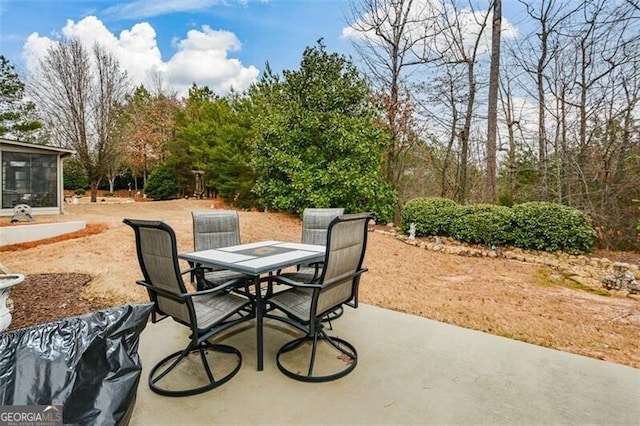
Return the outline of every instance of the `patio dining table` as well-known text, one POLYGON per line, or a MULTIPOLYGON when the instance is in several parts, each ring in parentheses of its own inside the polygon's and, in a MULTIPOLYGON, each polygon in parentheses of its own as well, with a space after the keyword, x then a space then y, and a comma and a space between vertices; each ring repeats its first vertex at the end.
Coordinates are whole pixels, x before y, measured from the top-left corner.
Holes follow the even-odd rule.
POLYGON ((179 258, 194 264, 216 267, 244 273, 252 277, 252 281, 255 287, 255 302, 257 353, 257 371, 263 371, 263 317, 265 313, 264 299, 262 297, 261 276, 278 270, 304 263, 322 261, 325 254, 325 246, 269 240, 214 249, 210 249, 179 254, 179 258))

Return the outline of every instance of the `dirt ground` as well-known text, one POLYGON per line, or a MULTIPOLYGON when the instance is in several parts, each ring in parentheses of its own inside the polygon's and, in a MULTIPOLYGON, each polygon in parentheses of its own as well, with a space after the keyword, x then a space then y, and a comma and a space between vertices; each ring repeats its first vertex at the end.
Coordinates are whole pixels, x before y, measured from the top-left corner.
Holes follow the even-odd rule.
MULTIPOLYGON (((640 368, 640 301, 627 297, 598 295, 565 286, 551 279, 553 272, 548 267, 500 258, 483 258, 456 256, 425 250, 405 243, 387 233, 370 232, 365 264, 370 270, 362 278, 360 290, 361 302, 561 350, 640 368)), ((64 216, 36 216, 36 223, 83 220, 89 227, 79 238, 60 238, 39 243, 0 248, 0 261, 9 271, 24 273, 28 278, 13 291, 14 309, 12 328, 81 313, 88 309, 147 299, 146 291, 134 283, 141 275, 136 257, 133 231, 121 222, 125 218, 159 219, 166 222, 176 230, 179 251, 191 251, 193 246, 191 211, 221 207, 210 200, 178 200, 141 203, 101 197, 97 203, 89 204, 85 198, 78 204, 66 204, 64 216)), ((278 213, 240 212, 241 239, 245 243, 266 239, 300 241, 301 223, 299 217, 278 213)))

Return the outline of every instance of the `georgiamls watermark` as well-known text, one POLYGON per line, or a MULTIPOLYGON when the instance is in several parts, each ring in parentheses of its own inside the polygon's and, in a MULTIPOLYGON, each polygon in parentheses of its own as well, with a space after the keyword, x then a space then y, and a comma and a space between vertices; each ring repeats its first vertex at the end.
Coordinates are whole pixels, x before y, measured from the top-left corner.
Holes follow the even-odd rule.
POLYGON ((62 405, 13 405, 11 406, 0 406, 0 426, 62 426, 62 405))

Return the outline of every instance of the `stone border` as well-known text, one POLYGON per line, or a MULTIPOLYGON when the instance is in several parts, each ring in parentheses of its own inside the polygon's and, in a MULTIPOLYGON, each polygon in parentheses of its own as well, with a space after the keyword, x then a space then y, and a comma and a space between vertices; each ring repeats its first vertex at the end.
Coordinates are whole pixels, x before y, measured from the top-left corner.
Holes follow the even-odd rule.
POLYGON ((562 252, 545 252, 528 250, 512 247, 501 247, 471 246, 452 239, 443 237, 411 238, 398 232, 393 228, 382 230, 376 228, 375 232, 391 236, 407 244, 435 252, 470 257, 500 258, 529 263, 550 267, 564 278, 594 289, 607 290, 612 294, 617 294, 621 296, 640 295, 640 265, 621 262, 614 262, 607 258, 592 258, 582 255, 572 255, 562 252))

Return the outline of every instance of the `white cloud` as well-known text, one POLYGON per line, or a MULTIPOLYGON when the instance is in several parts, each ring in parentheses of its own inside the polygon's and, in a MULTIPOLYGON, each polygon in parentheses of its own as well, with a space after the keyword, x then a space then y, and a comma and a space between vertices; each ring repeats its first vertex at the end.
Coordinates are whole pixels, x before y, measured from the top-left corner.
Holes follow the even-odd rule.
POLYGON ((225 4, 225 0, 138 0, 132 2, 115 5, 104 10, 104 15, 115 19, 138 19, 151 17, 178 12, 191 12, 206 9, 212 6, 225 4))
POLYGON ((256 80, 259 73, 258 69, 252 66, 246 68, 236 59, 227 58, 227 51, 238 51, 242 45, 233 33, 225 31, 216 31, 207 26, 203 26, 202 31, 190 30, 187 34, 187 38, 177 42, 177 53, 165 64, 164 69, 168 78, 180 93, 185 93, 193 82, 208 81, 207 85, 216 93, 227 93, 231 87, 237 90, 243 90, 256 80))
MULTIPOLYGON (((342 33, 343 38, 358 40, 367 40, 371 43, 378 43, 382 45, 385 44, 376 33, 375 29, 371 27, 371 23, 382 23, 380 32, 384 34, 392 34, 393 30, 391 22, 401 19, 396 17, 396 10, 388 2, 380 2, 380 8, 371 11, 368 6, 363 3, 364 7, 359 12, 365 13, 349 26, 343 28, 342 33), (387 6, 386 10, 382 6, 387 6)), ((442 14, 443 7, 442 0, 417 0, 409 4, 411 7, 408 12, 406 18, 406 24, 403 35, 408 39, 418 40, 425 37, 425 31, 430 30, 425 26, 425 22, 433 21, 442 14)), ((405 5, 399 5, 403 9, 399 12, 405 13, 405 5)))
POLYGON ((45 56, 48 50, 51 46, 53 42, 48 37, 40 37, 39 33, 36 32, 29 35, 23 47, 22 56, 25 62, 26 69, 32 74, 38 67, 38 63, 41 58, 45 56))
MULTIPOLYGON (((77 22, 69 20, 61 32, 63 37, 80 39, 88 48, 97 42, 114 53, 121 65, 128 73, 134 85, 143 84, 152 88, 152 80, 157 73, 168 86, 180 95, 186 95, 190 86, 194 83, 200 86, 209 86, 214 92, 223 95, 229 92, 231 88, 241 92, 257 79, 259 70, 253 66, 245 67, 239 60, 228 57, 227 53, 240 50, 241 44, 232 32, 214 30, 204 25, 201 30, 192 29, 187 33, 186 38, 175 42, 176 52, 164 63, 156 38, 156 32, 150 24, 145 22, 135 24, 131 29, 121 31, 117 37, 96 17, 88 16, 77 22)), ((45 56, 48 49, 56 40, 33 33, 28 38, 23 48, 23 54, 28 70, 33 71, 37 70, 39 59, 45 56)))
MULTIPOLYGON (((177 12, 193 12, 207 9, 214 6, 227 6, 234 1, 234 0, 136 0, 131 2, 118 4, 107 8, 103 12, 104 16, 115 19, 140 19, 169 14, 177 12)), ((235 0, 241 6, 248 6, 250 0, 235 0)), ((267 3, 271 0, 257 0, 261 3, 267 3)))
MULTIPOLYGON (((467 9, 454 10, 451 6, 445 6, 442 0, 417 0, 412 3, 407 18, 407 24, 403 31, 403 39, 419 41, 412 46, 416 53, 420 53, 424 50, 428 51, 435 50, 456 54, 446 47, 450 44, 445 38, 457 37, 457 31, 443 31, 443 28, 457 28, 453 21, 457 18, 464 47, 468 55, 474 43, 480 28, 479 22, 483 20, 487 13, 490 13, 479 49, 479 54, 489 52, 491 33, 491 12, 486 10, 478 10, 474 11, 467 9), (430 26, 424 23, 431 22, 430 26)), ((372 45, 385 46, 385 42, 375 32, 370 23, 379 21, 383 17, 389 17, 384 21, 381 31, 384 35, 394 34, 391 24, 396 18, 394 9, 389 6, 388 10, 380 9, 374 11, 361 10, 366 13, 350 25, 342 29, 342 37, 357 42, 364 41, 372 45)), ((517 34, 517 30, 503 15, 501 35, 503 39, 514 38, 517 34)), ((407 46, 413 44, 407 42, 407 46)))

